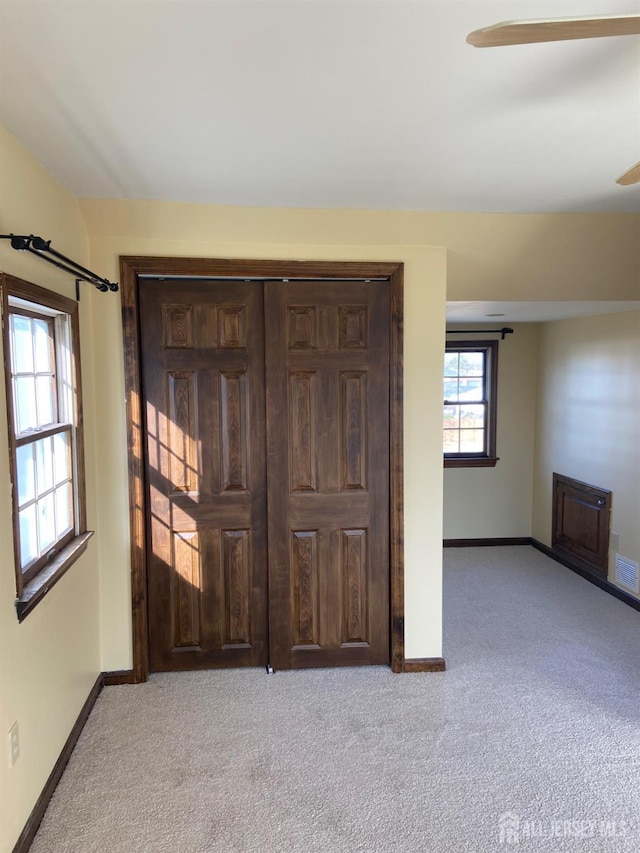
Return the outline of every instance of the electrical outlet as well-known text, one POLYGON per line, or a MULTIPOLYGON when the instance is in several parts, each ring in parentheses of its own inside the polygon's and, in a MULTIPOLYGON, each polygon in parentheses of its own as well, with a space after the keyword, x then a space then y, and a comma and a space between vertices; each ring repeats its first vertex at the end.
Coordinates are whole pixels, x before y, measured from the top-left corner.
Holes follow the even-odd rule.
POLYGON ((619 536, 617 532, 610 532, 610 547, 613 551, 618 552, 619 548, 619 536))
POLYGON ((18 721, 16 721, 11 728, 8 735, 9 747, 9 766, 13 767, 18 760, 20 754, 18 721))

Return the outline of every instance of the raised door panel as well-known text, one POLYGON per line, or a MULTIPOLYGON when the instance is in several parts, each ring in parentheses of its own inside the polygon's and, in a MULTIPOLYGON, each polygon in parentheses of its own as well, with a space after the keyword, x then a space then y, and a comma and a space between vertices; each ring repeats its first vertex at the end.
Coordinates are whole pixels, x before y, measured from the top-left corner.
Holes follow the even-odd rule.
POLYGON ((293 622, 293 646, 300 648, 312 646, 318 647, 319 632, 318 546, 318 531, 291 531, 291 551, 290 555, 292 612, 293 622))
POLYGON ((175 531, 172 535, 173 552, 172 557, 173 570, 172 576, 173 648, 200 648, 201 622, 201 597, 200 593, 201 585, 200 574, 201 570, 200 551, 197 532, 180 533, 175 531))
POLYGON ((196 417, 197 380, 195 372, 170 372, 165 373, 167 390, 167 474, 170 485, 170 493, 181 492, 198 492, 198 463, 196 450, 199 440, 197 432, 196 417))
POLYGON ((222 537, 223 547, 224 595, 225 632, 224 645, 227 648, 234 646, 247 646, 251 645, 250 610, 248 603, 250 599, 251 571, 251 530, 225 530, 222 537))
POLYGON ((312 492, 316 490, 317 447, 316 437, 317 417, 316 394, 316 371, 297 371, 289 373, 289 432, 288 436, 290 483, 290 492, 312 492))
POLYGON ((247 491, 248 450, 248 425, 247 421, 248 407, 248 385, 246 371, 228 372, 223 371, 219 373, 220 383, 220 412, 221 416, 220 433, 221 466, 222 474, 222 492, 247 491))
POLYGON ((363 371, 341 371, 340 376, 340 462, 341 490, 367 489, 367 411, 366 388, 367 373, 363 371))
POLYGON ((177 348, 192 349, 194 345, 193 332, 193 322, 194 306, 190 304, 178 304, 174 305, 165 303, 162 307, 162 321, 163 345, 164 349, 177 348))
POLYGON ((148 547, 150 657, 153 670, 253 665, 267 663, 266 472, 264 457, 265 429, 263 305, 261 284, 232 282, 147 280, 140 283, 141 332, 147 437, 146 460, 150 513, 148 547))
POLYGON ((343 596, 343 621, 342 644, 368 644, 369 626, 367 611, 369 567, 366 530, 341 530, 341 561, 343 596))

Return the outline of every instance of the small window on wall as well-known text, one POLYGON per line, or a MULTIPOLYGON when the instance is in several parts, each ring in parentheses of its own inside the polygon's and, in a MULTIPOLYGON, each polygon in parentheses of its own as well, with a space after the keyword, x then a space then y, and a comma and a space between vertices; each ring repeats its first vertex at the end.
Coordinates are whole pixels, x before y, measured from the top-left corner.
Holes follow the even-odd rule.
POLYGON ((88 538, 84 500, 84 472, 77 304, 71 300, 7 275, 0 275, 3 300, 3 329, 13 508, 14 550, 18 617, 22 619, 86 548, 88 538))
POLYGON ((444 467, 490 467, 496 465, 496 407, 498 341, 461 342, 447 343, 444 361, 444 418, 443 423, 444 467))

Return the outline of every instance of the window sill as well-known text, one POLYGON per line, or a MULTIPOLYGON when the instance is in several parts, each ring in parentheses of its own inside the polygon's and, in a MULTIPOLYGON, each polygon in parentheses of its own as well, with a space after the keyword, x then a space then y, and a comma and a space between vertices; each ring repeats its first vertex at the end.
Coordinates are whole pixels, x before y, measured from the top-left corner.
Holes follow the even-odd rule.
POLYGON ((495 467, 499 457, 460 457, 452 458, 444 457, 444 468, 465 468, 488 467, 495 467))
POLYGON ((25 587, 21 596, 15 600, 18 622, 22 622, 47 593, 86 550, 88 541, 93 535, 94 531, 87 531, 73 539, 66 547, 62 549, 50 563, 45 567, 25 587))

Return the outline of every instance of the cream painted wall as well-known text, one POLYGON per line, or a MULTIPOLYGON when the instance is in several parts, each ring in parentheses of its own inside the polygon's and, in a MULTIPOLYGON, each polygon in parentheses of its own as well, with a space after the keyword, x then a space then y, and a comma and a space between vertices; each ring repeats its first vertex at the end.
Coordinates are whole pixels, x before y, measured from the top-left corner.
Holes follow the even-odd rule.
MULTIPOLYGON (((500 459, 494 468, 450 468, 444 470, 444 515, 443 538, 448 539, 518 537, 531 537, 535 414, 538 346, 538 324, 513 324, 514 333, 499 343, 498 369, 497 454, 500 459)), ((480 328, 475 326, 453 325, 446 327, 451 329, 480 328)), ((464 340, 463 335, 457 335, 450 340, 464 340)), ((494 328, 501 323, 494 323, 486 328, 494 328)), ((482 339, 478 334, 469 339, 482 339)))
POLYGON ((148 201, 129 201, 84 199, 80 201, 90 238, 116 238, 126 234, 144 255, 146 240, 154 240, 157 246, 173 241, 186 246, 205 246, 214 241, 219 245, 280 244, 291 246, 304 243, 394 245, 429 245, 447 247, 447 300, 562 300, 637 299, 640 283, 640 214, 497 214, 475 213, 244 208, 148 201))
POLYGON ((640 311, 582 318, 542 324, 540 328, 540 343, 534 484, 533 537, 551 546, 552 492, 552 472, 556 472, 612 491, 612 529, 619 533, 619 552, 636 561, 640 561, 640 445, 638 438, 640 415, 640 311))
MULTIPOLYGON (((12 850, 68 736, 100 670, 97 550, 95 541, 90 542, 87 551, 21 625, 17 620, 14 606, 15 592, 11 498, 7 445, 7 425, 4 405, 0 405, 0 736, 0 853, 12 850), (6 735, 15 720, 19 725, 21 755, 15 767, 8 769, 6 735)), ((0 126, 0 233, 35 233, 53 241, 54 247, 85 264, 88 258, 86 233, 76 200, 63 190, 15 139, 0 126)), ((83 296, 80 313, 87 454, 88 515, 90 527, 96 523, 95 456, 92 368, 92 298, 83 296)), ((73 298, 74 280, 34 257, 13 251, 4 240, 0 246, 0 270, 34 282, 73 298)), ((0 399, 4 400, 4 373, 0 369, 0 399)))

